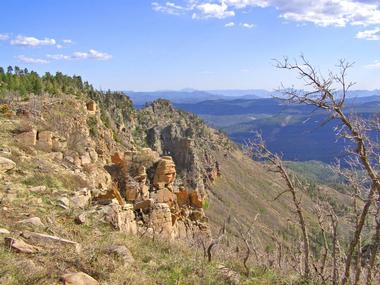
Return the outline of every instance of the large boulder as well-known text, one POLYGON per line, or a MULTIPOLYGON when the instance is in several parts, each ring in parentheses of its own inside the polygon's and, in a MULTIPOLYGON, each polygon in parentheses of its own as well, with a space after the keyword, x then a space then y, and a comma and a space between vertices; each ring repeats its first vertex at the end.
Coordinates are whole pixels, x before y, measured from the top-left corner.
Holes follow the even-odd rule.
POLYGON ((70 273, 66 274, 61 277, 61 281, 63 282, 63 285, 99 285, 101 284, 92 277, 85 273, 81 272, 77 272, 75 273, 70 273))
POLYGON ((165 203, 155 203, 152 208, 149 221, 150 226, 153 230, 154 234, 156 234, 162 236, 166 238, 171 239, 173 238, 173 231, 172 216, 169 205, 165 203))
POLYGON ((133 234, 137 234, 137 225, 135 220, 135 216, 133 206, 134 205, 128 204, 123 207, 116 203, 112 203, 101 208, 100 212, 103 216, 104 220, 110 223, 117 229, 122 232, 133 234))
POLYGON ((41 248, 29 244, 20 239, 16 239, 8 237, 7 237, 4 239, 5 243, 6 247, 7 247, 15 251, 20 253, 24 253, 31 254, 40 252, 41 248))
POLYGON ((161 189, 165 187, 171 187, 172 183, 175 181, 176 175, 176 170, 175 165, 172 159, 172 157, 168 156, 163 156, 158 163, 157 166, 153 182, 153 184, 157 189, 161 189))
POLYGON ((15 138, 18 143, 24 146, 35 146, 37 141, 37 130, 32 128, 32 129, 25 131, 24 131, 17 135, 16 136, 15 138))
POLYGON ((42 131, 38 133, 38 139, 35 147, 43 151, 48 152, 52 151, 53 145, 53 132, 49 131, 42 131))
POLYGON ((0 173, 3 173, 12 169, 15 168, 16 164, 15 162, 9 159, 4 157, 0 157, 0 173))

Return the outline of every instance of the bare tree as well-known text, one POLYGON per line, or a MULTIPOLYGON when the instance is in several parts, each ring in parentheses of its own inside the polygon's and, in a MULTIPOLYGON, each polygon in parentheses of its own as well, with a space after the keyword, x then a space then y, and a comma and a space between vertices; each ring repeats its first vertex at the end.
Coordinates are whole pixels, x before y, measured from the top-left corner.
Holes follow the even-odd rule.
POLYGON ((357 222, 348 247, 342 279, 341 283, 344 285, 349 281, 354 254, 360 241, 361 235, 376 193, 380 194, 380 181, 378 172, 379 168, 379 154, 378 149, 379 145, 371 140, 370 132, 380 130, 379 125, 379 119, 365 120, 357 116, 353 116, 348 114, 345 109, 345 104, 348 91, 355 84, 346 80, 347 72, 352 65, 343 60, 339 62, 338 67, 339 71, 336 73, 330 72, 326 78, 320 73, 301 55, 301 63, 296 62, 292 63, 286 58, 280 61, 276 61, 277 68, 284 70, 294 71, 304 83, 306 90, 297 90, 293 88, 287 89, 282 87, 282 92, 285 96, 283 99, 290 103, 300 104, 313 106, 317 109, 325 110, 329 116, 329 120, 335 120, 339 122, 339 126, 336 130, 337 135, 349 140, 353 146, 347 148, 348 159, 345 161, 358 170, 363 170, 370 186, 365 198, 362 208, 359 211, 357 222))
MULTIPOLYGON (((211 262, 212 260, 212 249, 216 246, 222 241, 226 234, 226 221, 225 221, 219 232, 218 237, 211 240, 210 244, 207 247, 207 258, 208 262, 211 262)), ((230 218, 226 219, 229 220, 230 220, 230 218)))
POLYGON ((308 232, 306 222, 304 216, 304 212, 301 205, 301 197, 299 190, 302 185, 296 176, 289 173, 284 165, 282 160, 280 156, 271 152, 266 146, 261 134, 257 133, 256 138, 245 143, 246 152, 252 157, 269 162, 272 167, 272 171, 279 173, 280 175, 285 181, 287 188, 276 196, 275 199, 276 200, 286 193, 290 193, 292 200, 294 206, 297 214, 299 226, 300 226, 302 234, 302 239, 303 243, 302 250, 304 256, 303 269, 303 277, 308 278, 310 274, 310 267, 309 263, 310 255, 310 248, 308 232))

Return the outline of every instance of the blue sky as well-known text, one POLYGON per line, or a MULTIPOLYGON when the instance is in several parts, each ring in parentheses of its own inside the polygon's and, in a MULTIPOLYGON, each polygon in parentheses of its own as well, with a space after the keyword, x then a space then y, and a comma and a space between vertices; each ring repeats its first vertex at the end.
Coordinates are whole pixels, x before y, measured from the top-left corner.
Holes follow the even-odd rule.
POLYGON ((272 59, 285 57, 296 58, 302 53, 323 72, 333 68, 340 57, 355 63, 349 78, 357 82, 356 89, 380 89, 380 1, 368 0, 287 0, 172 0, 168 1, 154 0, 4 0, 1 5, 0 18, 0 66, 15 65, 35 70, 41 73, 60 71, 69 74, 78 74, 98 88, 124 90, 148 90, 189 88, 202 89, 238 89, 261 88, 271 90, 277 88, 280 84, 300 86, 294 75, 281 72, 274 68, 272 59))

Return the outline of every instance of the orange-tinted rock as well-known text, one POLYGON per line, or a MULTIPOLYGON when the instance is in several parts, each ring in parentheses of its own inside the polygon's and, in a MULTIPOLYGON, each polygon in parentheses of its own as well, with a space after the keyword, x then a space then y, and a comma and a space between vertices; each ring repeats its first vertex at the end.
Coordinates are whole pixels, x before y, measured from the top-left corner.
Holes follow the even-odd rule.
POLYGON ((155 199, 155 201, 158 203, 167 203, 170 205, 172 205, 176 200, 176 195, 168 189, 166 188, 165 188, 158 190, 156 194, 151 196, 155 199))
POLYGON ((200 195, 197 191, 194 191, 190 193, 190 199, 191 205, 197 208, 202 208, 203 206, 203 201, 200 195))
POLYGON ((124 159, 124 153, 120 152, 115 152, 111 157, 112 164, 113 163, 119 165, 121 165, 123 163, 124 159))
POLYGON ((172 157, 168 156, 163 156, 158 163, 155 174, 153 182, 153 185, 159 189, 163 189, 164 187, 171 186, 171 185, 174 181, 176 177, 176 172, 175 165, 172 159, 172 157))
POLYGON ((96 112, 96 107, 97 109, 96 103, 94 101, 91 101, 87 102, 86 106, 88 111, 92 112, 96 112))
POLYGON ((37 141, 37 131, 34 129, 30 129, 32 130, 26 131, 21 133, 16 136, 16 141, 25 146, 35 146, 37 141))
POLYGON ((189 195, 188 191, 181 187, 179 192, 175 193, 177 197, 177 202, 180 208, 181 207, 189 204, 189 195))

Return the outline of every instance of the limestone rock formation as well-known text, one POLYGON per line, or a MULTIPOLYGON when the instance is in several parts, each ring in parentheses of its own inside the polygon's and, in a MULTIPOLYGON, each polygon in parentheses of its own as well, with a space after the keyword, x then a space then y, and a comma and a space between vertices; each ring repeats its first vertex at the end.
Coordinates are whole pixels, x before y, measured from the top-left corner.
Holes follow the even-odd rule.
POLYGON ((37 142, 37 130, 33 128, 32 129, 25 131, 24 131, 17 135, 16 136, 15 138, 18 143, 24 146, 35 146, 37 142))
POLYGON ((14 168, 15 168, 16 164, 16 163, 9 159, 4 157, 0 157, 0 173, 8 171, 14 168))
POLYGON ((41 248, 36 246, 31 245, 27 243, 20 239, 8 238, 7 236, 4 240, 7 247, 17 252, 30 254, 37 253, 41 251, 41 248))
POLYGON ((61 277, 61 281, 63 282, 63 285, 100 285, 98 281, 97 281, 93 278, 87 274, 82 272, 78 272, 76 273, 70 273, 66 274, 61 277))
POLYGON ((155 174, 153 182, 153 185, 159 190, 160 190, 166 187, 170 189, 172 189, 172 185, 176 177, 176 168, 171 156, 163 156, 158 163, 155 174))

